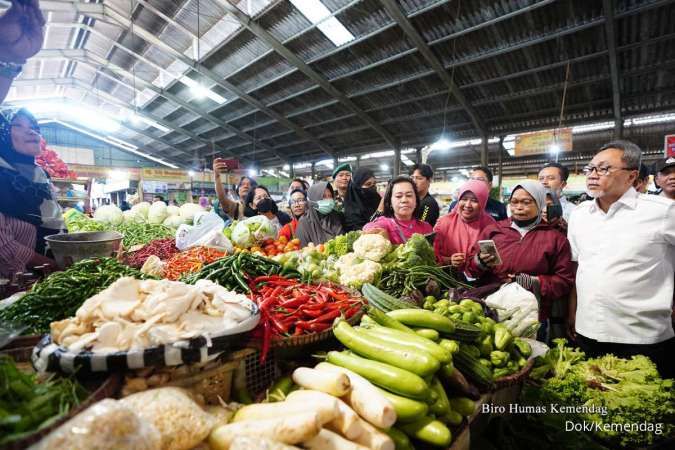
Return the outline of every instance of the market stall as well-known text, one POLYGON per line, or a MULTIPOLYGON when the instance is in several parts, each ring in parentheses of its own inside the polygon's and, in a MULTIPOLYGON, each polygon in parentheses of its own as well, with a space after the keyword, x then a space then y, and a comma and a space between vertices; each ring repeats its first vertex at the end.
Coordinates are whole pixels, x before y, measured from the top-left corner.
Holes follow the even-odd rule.
POLYGON ((590 448, 633 448, 673 441, 672 380, 661 380, 652 363, 644 356, 628 361, 610 356, 592 360, 560 340, 552 350, 532 339, 538 329, 537 306, 514 285, 488 297, 479 297, 444 267, 436 266, 433 249, 420 234, 396 247, 380 236, 351 232, 321 245, 299 249, 298 242, 273 241, 268 219, 257 217, 226 226, 213 215, 197 211, 177 231, 160 223, 169 215, 157 205, 139 205, 127 215, 105 210, 93 219, 69 213, 68 227, 118 230, 124 243, 114 255, 92 255, 38 281, 26 294, 2 306, 0 320, 13 326, 1 349, 2 448, 90 448, 95 441, 100 448, 227 449, 267 448, 348 449, 468 448, 495 440, 495 426, 506 440, 522 435, 498 423, 511 415, 533 429, 546 426, 536 409, 556 404, 565 411, 555 420, 660 424, 659 434, 645 426, 626 433, 604 430, 583 434, 590 448))

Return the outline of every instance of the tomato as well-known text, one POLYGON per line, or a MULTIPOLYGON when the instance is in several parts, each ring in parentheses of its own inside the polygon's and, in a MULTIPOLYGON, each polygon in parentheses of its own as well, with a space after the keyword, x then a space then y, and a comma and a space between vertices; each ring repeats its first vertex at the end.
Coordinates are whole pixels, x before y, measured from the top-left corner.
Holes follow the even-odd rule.
POLYGON ((254 246, 249 250, 253 253, 257 253, 262 252, 262 251, 261 247, 257 246, 254 246))
POLYGON ((277 251, 282 252, 284 251, 285 245, 280 243, 275 246, 275 249, 276 247, 277 251))
POLYGON ((286 244, 288 241, 286 237, 287 236, 281 236, 278 238, 278 242, 284 244, 286 244))
POLYGON ((299 247, 301 244, 301 243, 300 239, 296 238, 295 238, 290 241, 290 242, 295 245, 299 247))

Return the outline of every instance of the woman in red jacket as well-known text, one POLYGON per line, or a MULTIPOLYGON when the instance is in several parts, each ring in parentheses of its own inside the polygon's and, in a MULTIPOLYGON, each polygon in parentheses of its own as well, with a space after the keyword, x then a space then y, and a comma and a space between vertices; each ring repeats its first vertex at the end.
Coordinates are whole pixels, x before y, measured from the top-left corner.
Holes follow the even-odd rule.
POLYGON ((552 302, 566 297, 573 287, 575 276, 570 247, 566 237, 553 227, 541 220, 541 212, 546 204, 545 190, 538 182, 526 181, 514 188, 509 204, 512 217, 484 228, 478 240, 493 240, 502 260, 501 265, 495 265, 495 257, 479 252, 478 244, 474 248, 466 269, 468 273, 479 280, 480 285, 515 281, 530 291, 540 300, 539 316, 540 322, 546 322, 550 314, 552 302))
POLYGON ((281 228, 277 237, 284 236, 289 243, 291 240, 296 238, 296 231, 300 217, 303 216, 306 211, 307 199, 307 195, 305 191, 301 189, 294 189, 289 196, 289 205, 292 215, 292 220, 281 228))

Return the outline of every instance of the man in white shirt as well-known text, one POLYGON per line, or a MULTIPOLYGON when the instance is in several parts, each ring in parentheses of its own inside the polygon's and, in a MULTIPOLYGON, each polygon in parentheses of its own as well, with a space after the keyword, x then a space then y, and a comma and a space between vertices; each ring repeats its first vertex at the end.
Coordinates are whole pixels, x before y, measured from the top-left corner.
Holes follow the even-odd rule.
POLYGON ((567 222, 569 222, 569 218, 572 211, 576 206, 567 200, 562 191, 566 186, 569 175, 569 171, 564 165, 554 162, 549 162, 541 169, 538 175, 538 179, 541 184, 555 193, 557 196, 563 211, 563 219, 567 222))
POLYGON ((576 281, 577 302, 571 302, 569 314, 572 330, 580 347, 590 356, 611 353, 621 357, 643 354, 650 357, 657 365, 663 377, 673 377, 675 342, 672 320, 675 265, 675 203, 662 197, 640 194, 632 187, 640 164, 641 150, 637 145, 626 141, 615 141, 603 146, 584 170, 588 194, 595 199, 581 203, 571 214, 568 233, 574 260, 578 262, 576 281))
POLYGON ((658 162, 656 165, 656 171, 655 182, 661 190, 660 195, 671 200, 675 200, 675 157, 671 156, 658 162))

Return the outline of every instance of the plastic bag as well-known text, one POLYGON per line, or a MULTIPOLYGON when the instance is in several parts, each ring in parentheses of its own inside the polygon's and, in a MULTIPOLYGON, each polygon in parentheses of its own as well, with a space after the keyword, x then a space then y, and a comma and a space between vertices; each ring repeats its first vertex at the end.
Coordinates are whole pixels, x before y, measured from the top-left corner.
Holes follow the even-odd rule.
POLYGON ((195 246, 208 246, 231 254, 235 250, 229 239, 223 234, 224 222, 217 214, 210 212, 203 215, 198 218, 198 224, 194 226, 184 224, 178 227, 176 234, 176 247, 182 251, 195 246))
POLYGON ((128 406, 118 401, 110 399, 106 399, 93 405, 59 427, 42 440, 30 448, 36 450, 66 449, 71 450, 85 450, 94 448, 100 450, 155 450, 160 448, 161 438, 160 433, 154 425, 142 419, 128 406))
POLYGON ((263 216, 257 216, 251 217, 237 223, 232 231, 231 237, 234 244, 243 248, 249 248, 266 239, 272 239, 276 238, 275 228, 270 220, 263 216))
POLYGON ((503 285, 498 291, 488 296, 485 301, 488 306, 498 308, 498 314, 500 317, 507 311, 519 307, 521 311, 531 310, 531 313, 521 320, 538 320, 538 303, 534 294, 515 283, 509 283, 503 285))

